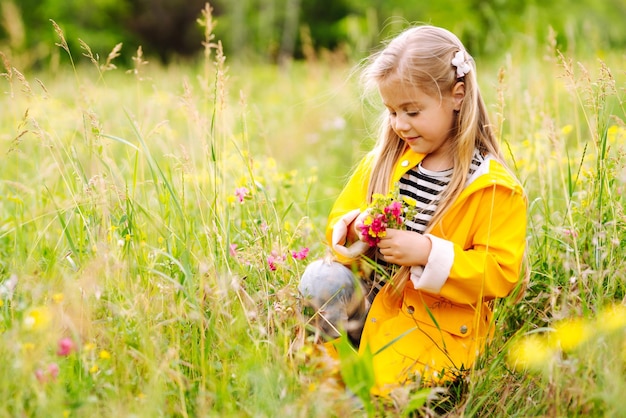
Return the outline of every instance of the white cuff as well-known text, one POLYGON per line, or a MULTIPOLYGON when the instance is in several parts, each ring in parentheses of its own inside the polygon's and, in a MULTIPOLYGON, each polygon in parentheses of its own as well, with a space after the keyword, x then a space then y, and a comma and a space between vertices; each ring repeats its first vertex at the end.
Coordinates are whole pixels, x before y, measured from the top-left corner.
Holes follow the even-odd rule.
POLYGON ((431 240, 432 246, 431 250, 426 266, 415 266, 411 267, 411 273, 410 277, 415 289, 424 290, 428 292, 438 294, 448 278, 454 261, 454 247, 452 242, 443 239, 429 234, 424 235, 431 240))
POLYGON ((359 215, 361 213, 359 209, 356 209, 347 213, 337 221, 333 227, 332 238, 332 248, 341 255, 350 258, 355 258, 365 252, 369 248, 368 244, 360 240, 355 242, 348 247, 341 244, 346 242, 348 233, 347 228, 359 215))

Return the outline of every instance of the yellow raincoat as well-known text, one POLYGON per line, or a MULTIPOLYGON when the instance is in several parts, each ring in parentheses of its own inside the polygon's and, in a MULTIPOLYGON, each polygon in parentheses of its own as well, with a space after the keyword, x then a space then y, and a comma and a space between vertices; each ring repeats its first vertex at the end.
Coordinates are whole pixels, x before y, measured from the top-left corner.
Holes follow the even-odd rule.
MULTIPOLYGON (((365 323, 360 348, 361 353, 368 345, 374 355, 374 367, 376 382, 374 393, 383 395, 419 375, 428 382, 448 379, 458 371, 468 369, 484 346, 490 331, 492 314, 488 301, 508 295, 518 282, 525 246, 527 202, 522 186, 498 161, 488 156, 476 172, 469 178, 465 189, 440 221, 427 235, 432 241, 432 251, 426 266, 412 268, 411 280, 407 282, 401 298, 393 297, 393 293, 381 290, 374 300, 365 323)), ((331 210, 326 234, 331 243, 335 224, 350 212, 366 209, 367 184, 375 155, 371 153, 361 161, 331 210)), ((424 156, 408 149, 396 165, 391 185, 396 184, 404 173, 417 164, 424 156)), ((337 255, 338 260, 349 264, 350 259, 337 255)))

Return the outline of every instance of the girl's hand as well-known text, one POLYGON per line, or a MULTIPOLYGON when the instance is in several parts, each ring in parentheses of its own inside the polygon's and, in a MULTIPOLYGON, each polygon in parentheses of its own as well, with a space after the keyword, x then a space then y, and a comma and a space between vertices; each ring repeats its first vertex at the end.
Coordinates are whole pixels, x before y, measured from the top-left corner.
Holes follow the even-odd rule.
POLYGON ((423 235, 413 231, 400 230, 396 229, 386 229, 386 236, 382 238, 378 244, 379 251, 384 257, 385 261, 395 264, 405 266, 411 266, 426 265, 432 246, 430 239, 423 235))
POLYGON ((370 213, 370 209, 366 209, 366 210, 360 213, 357 217, 353 223, 353 228, 351 228, 354 235, 355 240, 365 241, 361 232, 361 228, 363 225, 365 220, 370 213))

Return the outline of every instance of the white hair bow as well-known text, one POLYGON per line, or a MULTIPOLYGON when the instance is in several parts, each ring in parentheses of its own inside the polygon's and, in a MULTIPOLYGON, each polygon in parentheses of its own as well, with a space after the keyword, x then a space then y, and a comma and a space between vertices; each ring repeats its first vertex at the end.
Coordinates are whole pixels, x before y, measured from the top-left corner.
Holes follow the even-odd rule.
POLYGON ((458 51, 455 55, 451 62, 452 66, 456 67, 457 77, 460 78, 464 76, 471 71, 471 66, 469 62, 466 58, 464 51, 458 51))

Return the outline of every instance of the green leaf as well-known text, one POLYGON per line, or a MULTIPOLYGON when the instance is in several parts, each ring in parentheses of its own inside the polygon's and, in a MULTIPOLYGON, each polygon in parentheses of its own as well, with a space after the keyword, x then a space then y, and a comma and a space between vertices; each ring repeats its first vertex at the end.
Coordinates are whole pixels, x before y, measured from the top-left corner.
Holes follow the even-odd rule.
POLYGON ((359 354, 350 342, 346 335, 342 335, 335 344, 339 355, 340 367, 340 372, 343 380, 346 385, 362 402, 369 416, 373 416, 374 412, 374 405, 370 393, 375 384, 375 380, 373 362, 373 355, 368 345, 362 354, 359 354))

